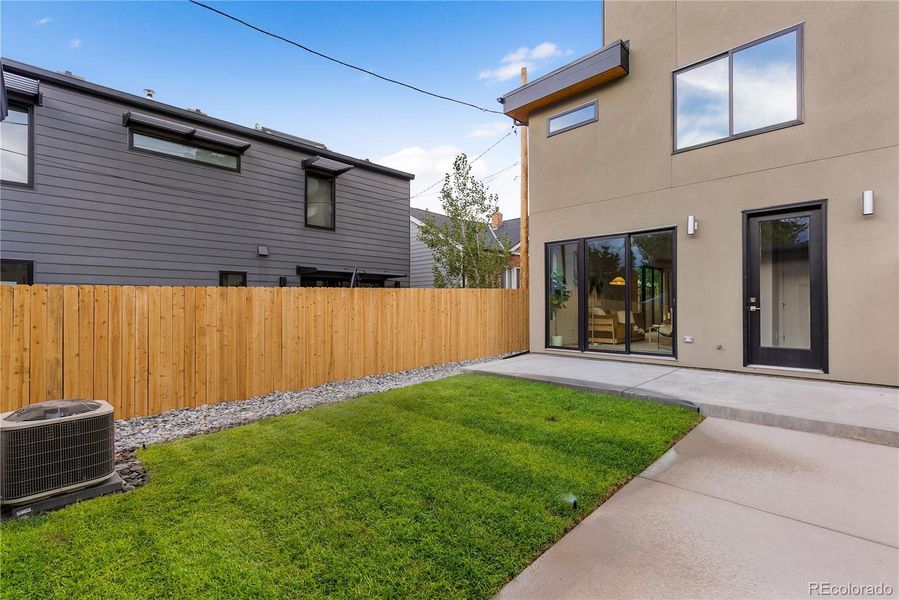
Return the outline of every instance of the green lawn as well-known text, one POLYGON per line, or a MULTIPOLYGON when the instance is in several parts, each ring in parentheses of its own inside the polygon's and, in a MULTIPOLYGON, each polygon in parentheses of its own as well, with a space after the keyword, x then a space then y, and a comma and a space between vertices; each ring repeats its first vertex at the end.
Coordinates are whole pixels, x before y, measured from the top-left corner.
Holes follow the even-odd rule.
POLYGON ((292 415, 145 449, 138 454, 153 474, 150 484, 134 492, 95 499, 52 514, 2 525, 0 584, 3 598, 178 598, 365 597, 489 597, 629 479, 653 461, 700 420, 698 414, 674 407, 614 398, 541 384, 475 375, 466 375, 365 397, 292 415), (579 498, 576 512, 562 499, 570 493, 579 498))

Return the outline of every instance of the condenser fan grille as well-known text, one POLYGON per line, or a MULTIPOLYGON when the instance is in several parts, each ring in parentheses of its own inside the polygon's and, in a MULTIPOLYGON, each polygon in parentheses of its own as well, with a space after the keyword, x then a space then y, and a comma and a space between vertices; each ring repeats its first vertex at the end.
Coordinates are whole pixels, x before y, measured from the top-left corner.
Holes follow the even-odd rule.
POLYGON ((114 472, 114 420, 111 412, 103 415, 56 422, 46 421, 36 426, 2 431, 2 451, 3 455, 0 486, 3 501, 8 502, 101 478, 114 472))

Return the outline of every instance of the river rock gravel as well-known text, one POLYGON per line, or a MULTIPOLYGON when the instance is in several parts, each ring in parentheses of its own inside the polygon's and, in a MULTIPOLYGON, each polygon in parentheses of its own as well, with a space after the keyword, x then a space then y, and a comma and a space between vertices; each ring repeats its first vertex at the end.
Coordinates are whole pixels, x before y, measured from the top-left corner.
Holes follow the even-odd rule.
MULTIPOLYGON (((297 391, 277 392, 268 395, 245 400, 205 405, 195 408, 177 409, 153 416, 120 420, 115 422, 116 454, 127 458, 120 463, 123 469, 140 465, 139 470, 143 468, 133 455, 135 449, 148 445, 215 431, 275 416, 298 412, 318 406, 333 403, 367 394, 385 391, 460 374, 465 366, 498 359, 501 355, 483 359, 451 363, 401 372, 329 383, 297 391)), ((142 475, 134 484, 141 485, 146 482, 142 475)))

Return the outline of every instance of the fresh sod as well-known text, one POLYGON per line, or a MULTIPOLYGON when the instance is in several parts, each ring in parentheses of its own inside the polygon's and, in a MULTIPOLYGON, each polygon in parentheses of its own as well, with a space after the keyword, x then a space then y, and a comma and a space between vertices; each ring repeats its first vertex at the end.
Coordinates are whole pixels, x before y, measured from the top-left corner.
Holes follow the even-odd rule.
POLYGON ((145 449, 138 454, 151 471, 151 484, 130 493, 95 499, 45 516, 3 524, 0 542, 0 587, 4 598, 83 598, 462 597, 488 598, 616 490, 659 456, 701 420, 698 414, 679 408, 610 397, 542 384, 476 375, 464 375, 365 397, 220 432, 145 449))

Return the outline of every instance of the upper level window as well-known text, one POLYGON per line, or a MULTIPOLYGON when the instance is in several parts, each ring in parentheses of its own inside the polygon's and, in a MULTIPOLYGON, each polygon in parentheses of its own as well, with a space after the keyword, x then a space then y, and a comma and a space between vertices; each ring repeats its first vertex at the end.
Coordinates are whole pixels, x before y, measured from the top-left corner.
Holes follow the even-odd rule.
POLYGON ((549 136, 569 130, 596 121, 598 117, 598 111, 597 100, 590 103, 577 107, 556 115, 549 117, 548 122, 548 134, 549 136))
POLYGON ((131 130, 131 148, 198 162, 234 170, 239 170, 239 159, 237 154, 215 150, 209 148, 167 139, 163 137, 133 130, 131 130))
POLYGON ((802 24, 793 27, 739 47, 721 55, 681 69, 674 73, 675 121, 674 151, 690 149, 801 123, 802 24))
POLYGON ((335 229, 335 178, 328 175, 306 172, 305 221, 306 226, 331 230, 335 229))
POLYGON ((8 115, 0 124, 0 148, 2 148, 2 157, 0 157, 0 179, 4 183, 30 185, 32 176, 31 167, 32 163, 31 132, 31 110, 27 106, 9 103, 8 115))

